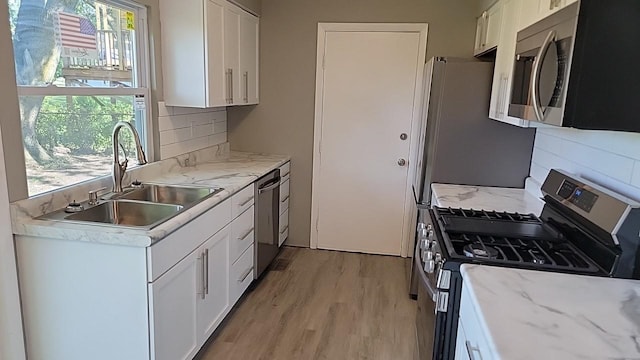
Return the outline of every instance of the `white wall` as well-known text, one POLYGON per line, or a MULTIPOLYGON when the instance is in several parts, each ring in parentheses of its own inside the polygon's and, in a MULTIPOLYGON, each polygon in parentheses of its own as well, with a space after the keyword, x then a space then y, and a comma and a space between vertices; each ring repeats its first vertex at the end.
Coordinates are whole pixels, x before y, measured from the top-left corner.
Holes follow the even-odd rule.
POLYGON ((160 159, 164 159, 172 157, 227 142, 227 117, 226 108, 201 109, 173 107, 165 106, 163 101, 158 103, 158 122, 160 149, 160 159))
POLYGON ((531 167, 530 174, 538 183, 542 183, 551 168, 558 168, 563 169, 590 180, 636 200, 640 200, 640 134, 603 131, 591 131, 553 127, 541 125, 537 131, 531 167))

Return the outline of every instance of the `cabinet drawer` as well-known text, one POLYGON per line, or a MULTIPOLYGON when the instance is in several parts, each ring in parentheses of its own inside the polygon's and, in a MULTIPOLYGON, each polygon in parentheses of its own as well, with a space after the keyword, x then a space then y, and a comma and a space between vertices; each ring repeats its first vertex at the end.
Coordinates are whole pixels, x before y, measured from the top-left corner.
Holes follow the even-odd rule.
POLYGON ((246 187, 237 193, 232 197, 232 218, 235 218, 246 211, 247 209, 253 205, 255 196, 254 191, 254 186, 253 184, 246 187))
POLYGON ((232 222, 232 227, 230 243, 230 257, 231 263, 234 263, 250 245, 254 244, 254 207, 252 206, 232 222))
POLYGON ((279 246, 281 246, 283 242, 287 239, 289 230, 289 212, 288 208, 285 212, 280 215, 279 226, 279 246))
POLYGON ((242 295, 254 279, 254 245, 251 245, 231 267, 229 283, 229 288, 230 304, 234 304, 242 295))
POLYGON ((287 162, 287 163, 283 165, 279 168, 280 170, 280 176, 283 177, 288 174, 290 173, 290 162, 287 162))
POLYGON ((469 342, 470 349, 477 355, 479 354, 482 358, 491 358, 492 354, 490 346, 480 322, 478 315, 473 307, 473 303, 470 297, 469 290, 463 286, 459 318, 462 325, 465 341, 465 342, 469 342))
POLYGON ((227 225, 232 220, 232 201, 228 199, 196 218, 158 242, 147 248, 147 267, 148 281, 152 282, 184 258, 208 239, 227 225))
POLYGON ((289 208, 289 191, 290 193, 289 186, 290 182, 291 181, 287 180, 281 183, 280 192, 280 197, 279 214, 281 214, 286 210, 289 208))

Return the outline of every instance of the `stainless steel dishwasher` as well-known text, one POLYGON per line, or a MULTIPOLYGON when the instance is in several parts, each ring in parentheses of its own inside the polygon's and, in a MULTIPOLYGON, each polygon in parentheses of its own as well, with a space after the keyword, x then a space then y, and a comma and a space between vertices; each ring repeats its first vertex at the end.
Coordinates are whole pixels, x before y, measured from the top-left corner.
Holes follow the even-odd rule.
POLYGON ((277 255, 279 250, 278 242, 279 228, 280 181, 280 171, 277 169, 260 178, 256 183, 255 190, 255 223, 256 235, 255 258, 255 277, 257 280, 277 255))

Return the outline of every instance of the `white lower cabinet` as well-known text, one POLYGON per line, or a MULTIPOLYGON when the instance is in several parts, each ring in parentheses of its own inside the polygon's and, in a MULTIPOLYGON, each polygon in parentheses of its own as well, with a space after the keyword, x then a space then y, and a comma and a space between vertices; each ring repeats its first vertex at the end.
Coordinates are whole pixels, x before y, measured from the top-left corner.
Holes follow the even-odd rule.
POLYGON ((254 252, 254 208, 252 203, 254 186, 250 185, 149 247, 138 247, 20 236, 16 236, 16 246, 27 351, 33 359, 61 360, 78 359, 106 360, 117 359, 182 360, 192 359, 219 325, 253 280, 254 252), (42 274, 46 274, 46 281, 42 281, 42 274))
POLYGON ((251 245, 236 261, 231 267, 229 274, 229 295, 231 302, 235 303, 242 295, 254 279, 254 245, 251 245))
POLYGON ((463 321, 459 321, 458 326, 456 342, 455 356, 455 360, 471 360, 468 351, 467 353, 466 342, 467 341, 462 322, 463 321))
POLYGON ((229 260, 230 226, 229 225, 209 239, 197 252, 199 252, 202 266, 202 283, 205 288, 200 290, 200 297, 197 303, 197 332, 200 338, 200 344, 204 343, 222 321, 230 308, 230 304, 234 303, 236 299, 230 299, 230 288, 228 284, 228 276, 230 267, 229 260))
POLYGON ((282 246, 288 237, 289 231, 289 214, 290 192, 290 162, 288 162, 280 167, 281 184, 280 188, 279 221, 279 231, 278 238, 279 236, 278 246, 282 246))
POLYGON ((465 286, 463 282, 459 316, 458 330, 457 334, 456 343, 455 359, 474 360, 491 359, 493 354, 489 346, 489 342, 486 335, 482 329, 480 319, 477 314, 468 290, 465 286))
POLYGON ((149 285, 152 335, 151 358, 157 360, 191 359, 198 352, 200 337, 197 332, 198 310, 199 293, 201 290, 199 278, 201 266, 201 259, 198 253, 194 251, 168 272, 149 285))

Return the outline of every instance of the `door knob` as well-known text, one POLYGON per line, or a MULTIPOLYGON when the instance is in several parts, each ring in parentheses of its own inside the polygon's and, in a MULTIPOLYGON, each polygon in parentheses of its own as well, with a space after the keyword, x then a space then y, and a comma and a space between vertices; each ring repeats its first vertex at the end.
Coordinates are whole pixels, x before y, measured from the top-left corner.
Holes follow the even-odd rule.
POLYGON ((397 163, 398 163, 399 166, 405 166, 407 162, 406 160, 401 158, 402 159, 399 159, 397 163))

